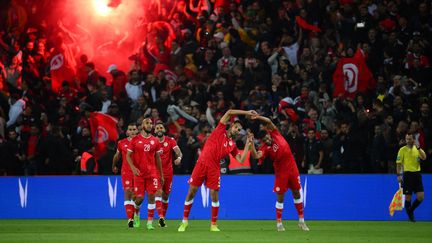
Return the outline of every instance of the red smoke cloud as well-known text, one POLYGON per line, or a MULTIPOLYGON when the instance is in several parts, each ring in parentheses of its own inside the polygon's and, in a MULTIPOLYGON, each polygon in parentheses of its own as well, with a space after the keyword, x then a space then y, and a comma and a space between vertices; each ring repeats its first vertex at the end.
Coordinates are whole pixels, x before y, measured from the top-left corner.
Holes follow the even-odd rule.
POLYGON ((78 61, 80 55, 86 54, 89 60, 95 63, 97 68, 101 74, 104 74, 110 64, 116 64, 120 69, 128 71, 133 62, 127 58, 137 52, 141 46, 147 31, 146 18, 146 9, 153 8, 156 1, 126 0, 122 1, 113 1, 119 5, 115 7, 108 6, 112 0, 65 0, 58 2, 54 9, 52 21, 56 21, 56 25, 66 34, 67 39, 66 43, 71 47, 75 57, 78 61))

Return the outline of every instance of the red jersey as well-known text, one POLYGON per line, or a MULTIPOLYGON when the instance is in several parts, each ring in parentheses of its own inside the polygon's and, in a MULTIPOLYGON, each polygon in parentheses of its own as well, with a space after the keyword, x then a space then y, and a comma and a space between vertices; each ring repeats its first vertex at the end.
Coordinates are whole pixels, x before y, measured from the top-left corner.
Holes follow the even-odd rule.
POLYGON ((226 130, 226 125, 219 123, 215 129, 210 135, 206 141, 203 148, 201 153, 198 159, 198 163, 201 162, 214 169, 220 169, 220 160, 230 154, 234 157, 239 153, 234 141, 228 137, 226 130))
POLYGON ((156 162, 155 155, 157 152, 161 152, 160 144, 157 138, 153 136, 145 137, 141 134, 135 136, 130 143, 130 148, 126 149, 133 153, 133 163, 138 169, 140 171, 141 177, 147 178, 152 177, 158 177, 159 174, 156 166, 156 162))
POLYGON ((279 132, 277 129, 270 131, 269 133, 273 140, 271 145, 269 146, 266 144, 262 145, 259 150, 262 152, 263 156, 262 158, 269 156, 273 162, 274 169, 276 174, 286 174, 293 169, 298 170, 295 161, 294 157, 288 144, 283 136, 279 132))
POLYGON ((132 147, 131 146, 131 142, 132 140, 127 139, 129 138, 125 138, 119 141, 118 142, 117 149, 120 153, 121 151, 122 159, 122 166, 121 170, 123 173, 132 174, 132 171, 127 161, 126 157, 128 148, 132 147))
POLYGON ((175 147, 177 147, 177 144, 174 138, 166 136, 164 136, 164 140, 159 142, 161 143, 160 144, 162 151, 161 155, 160 155, 162 163, 163 173, 164 176, 173 174, 172 160, 173 156, 172 157, 172 152, 175 147))

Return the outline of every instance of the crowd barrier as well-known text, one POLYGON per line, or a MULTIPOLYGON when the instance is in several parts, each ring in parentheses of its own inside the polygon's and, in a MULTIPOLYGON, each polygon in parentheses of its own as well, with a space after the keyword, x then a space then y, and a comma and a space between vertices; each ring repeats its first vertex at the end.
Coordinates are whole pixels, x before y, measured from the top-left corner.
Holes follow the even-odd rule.
MULTIPOLYGON (((120 176, 39 176, 35 177, 0 177, 0 218, 5 219, 115 219, 124 218, 123 194, 120 176)), ((321 220, 406 220, 407 216, 404 211, 397 211, 393 217, 390 217, 388 208, 391 200, 398 187, 396 175, 302 175, 301 179, 306 219, 321 220)), ((270 175, 228 175, 221 178, 219 219, 275 219, 275 196, 272 191, 274 176, 270 175)), ((181 219, 183 212, 183 204, 188 188, 187 180, 189 176, 175 176, 173 180, 173 188, 167 215, 167 219, 181 219)), ((191 212, 191 219, 209 219, 211 203, 209 190, 202 186, 196 196, 191 212)), ((423 175, 423 180, 425 191, 425 200, 416 211, 416 220, 432 221, 432 175, 423 175)), ((283 215, 284 219, 296 219, 297 215, 293 203, 291 193, 287 192, 285 199, 285 207, 283 215)), ((142 214, 147 212, 143 209, 142 214)))

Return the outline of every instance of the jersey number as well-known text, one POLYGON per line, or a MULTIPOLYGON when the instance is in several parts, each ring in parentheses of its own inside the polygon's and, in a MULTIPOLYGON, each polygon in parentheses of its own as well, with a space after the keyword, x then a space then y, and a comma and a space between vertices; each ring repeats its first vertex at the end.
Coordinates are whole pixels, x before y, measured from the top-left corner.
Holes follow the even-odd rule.
POLYGON ((144 147, 144 151, 148 152, 149 150, 150 152, 150 145, 149 144, 145 144, 144 147))

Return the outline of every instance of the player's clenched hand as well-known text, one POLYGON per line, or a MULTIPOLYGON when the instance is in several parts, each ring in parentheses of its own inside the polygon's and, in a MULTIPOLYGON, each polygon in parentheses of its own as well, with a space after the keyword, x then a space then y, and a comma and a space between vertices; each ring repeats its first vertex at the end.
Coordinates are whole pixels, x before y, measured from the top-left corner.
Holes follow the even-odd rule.
POLYGON ((118 173, 118 167, 117 166, 113 166, 112 169, 113 173, 116 174, 118 173))
POLYGON ((397 177, 398 182, 401 183, 402 183, 402 177, 403 176, 399 175, 397 177))
POLYGON ((165 181, 164 180, 163 176, 162 178, 161 176, 160 182, 161 186, 163 186, 165 181))
POLYGON ((133 173, 135 176, 139 176, 140 174, 140 172, 137 168, 133 166, 132 168, 131 166, 131 169, 133 173))
POLYGON ((247 115, 249 115, 251 119, 255 119, 260 115, 254 110, 249 110, 248 112, 249 114, 247 115))
POLYGON ((174 162, 175 165, 179 165, 181 161, 181 159, 183 158, 179 157, 175 159, 174 162))

